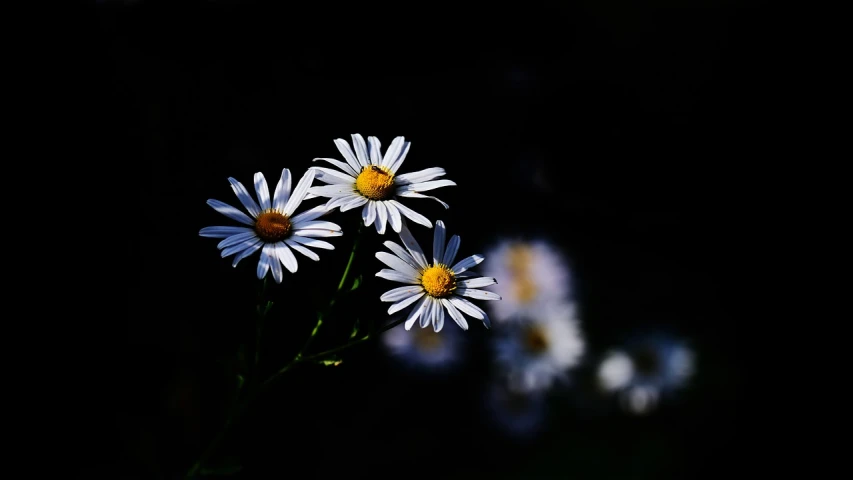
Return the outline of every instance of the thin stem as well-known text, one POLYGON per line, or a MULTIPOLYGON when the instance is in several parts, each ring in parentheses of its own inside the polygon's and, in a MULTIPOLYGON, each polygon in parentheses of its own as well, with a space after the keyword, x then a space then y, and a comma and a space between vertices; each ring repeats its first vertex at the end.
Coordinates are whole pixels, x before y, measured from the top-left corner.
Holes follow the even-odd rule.
POLYGON ((307 361, 316 360, 337 352, 344 350, 373 338, 374 336, 389 330, 394 327, 399 325, 405 321, 405 316, 385 326, 374 333, 370 333, 364 336, 337 347, 309 356, 301 357, 298 361, 307 361))

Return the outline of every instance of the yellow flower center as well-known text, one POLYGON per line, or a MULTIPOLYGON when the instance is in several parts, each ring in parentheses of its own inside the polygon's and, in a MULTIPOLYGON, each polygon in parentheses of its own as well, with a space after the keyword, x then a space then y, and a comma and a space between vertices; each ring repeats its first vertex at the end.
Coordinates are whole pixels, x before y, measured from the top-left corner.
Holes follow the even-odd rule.
POLYGON ((456 288, 456 281, 455 276, 449 268, 441 264, 437 264, 426 269, 422 274, 421 282, 424 289, 431 297, 441 298, 450 295, 456 288))
POLYGON ((389 198, 393 192, 394 182, 394 175, 386 168, 372 165, 363 168, 356 180, 356 188, 363 196, 373 200, 383 200, 389 198))
POLYGON ((538 293, 537 287, 530 274, 530 265, 533 255, 529 246, 519 244, 511 247, 506 258, 506 265, 513 277, 512 289, 517 300, 521 303, 528 303, 535 299, 538 293))
POLYGON ((544 331, 540 328, 535 326, 527 329, 524 335, 523 342, 524 347, 529 353, 540 354, 546 350, 548 346, 548 341, 544 331))
POLYGON ((423 351, 432 351, 440 347, 442 343, 442 335, 434 332, 431 328, 418 328, 420 329, 415 329, 414 342, 419 349, 423 351))
POLYGON ((261 213, 256 220, 255 225, 255 232, 262 240, 268 243, 274 243, 287 238, 290 233, 292 225, 288 217, 274 210, 268 210, 261 213))

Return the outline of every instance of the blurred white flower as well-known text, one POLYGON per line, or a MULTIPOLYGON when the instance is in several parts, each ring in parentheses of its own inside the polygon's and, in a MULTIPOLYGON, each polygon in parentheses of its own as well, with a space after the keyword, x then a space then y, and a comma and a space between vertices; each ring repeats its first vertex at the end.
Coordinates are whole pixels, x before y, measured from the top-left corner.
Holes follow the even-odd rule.
POLYGON ((556 380, 568 380, 567 371, 578 364, 585 350, 585 345, 579 323, 575 316, 575 306, 569 302, 543 305, 503 327, 494 338, 495 359, 498 366, 505 375, 510 389, 517 392, 529 392, 549 389, 556 380))
POLYGON ((625 387, 631 381, 634 374, 634 367, 633 362, 629 356, 621 351, 611 351, 599 365, 597 372, 598 385, 606 391, 611 391, 618 390, 625 387))
POLYGON ((459 330, 451 329, 438 333, 431 329, 416 329, 410 332, 398 326, 388 331, 381 336, 382 344, 387 355, 400 362, 405 366, 425 370, 442 370, 457 364, 462 358, 462 339, 459 330))
POLYGON ((402 226, 402 216, 431 229, 432 224, 427 218, 402 204, 397 198, 431 198, 449 208, 446 203, 434 197, 421 194, 423 192, 446 186, 456 185, 453 181, 445 179, 435 180, 445 174, 445 169, 436 167, 429 168, 415 172, 397 175, 398 170, 405 160, 410 144, 401 136, 394 138, 383 157, 379 140, 371 135, 366 144, 361 134, 352 134, 352 141, 355 152, 345 140, 336 138, 335 143, 346 162, 328 158, 315 158, 328 162, 339 169, 312 167, 317 173, 317 179, 329 185, 314 187, 310 190, 309 195, 330 198, 325 206, 329 209, 340 208, 341 213, 363 206, 361 215, 366 226, 374 224, 379 234, 384 234, 388 222, 394 231, 399 233, 402 226))
POLYGON ((569 301, 571 293, 571 281, 569 268, 563 256, 554 245, 544 240, 523 241, 519 240, 501 240, 485 254, 491 259, 489 264, 482 269, 484 275, 500 279, 500 284, 493 290, 505 299, 498 304, 489 305, 496 322, 504 322, 527 314, 531 311, 537 309, 540 304, 569 301))
POLYGON ((506 384, 502 382, 492 382, 485 391, 485 406, 484 413, 491 424, 510 436, 522 439, 529 439, 542 432, 547 416, 547 400, 544 392, 516 392, 508 389, 506 384))
POLYGON ((441 331, 445 321, 445 311, 463 331, 468 329, 468 324, 462 313, 482 321, 488 329, 490 325, 488 314, 464 297, 481 300, 501 300, 500 295, 479 288, 496 284, 495 278, 481 277, 467 270, 481 263, 485 258, 481 255, 472 255, 454 263, 461 241, 459 235, 453 235, 445 246, 446 229, 441 219, 435 224, 432 262, 429 261, 405 224, 401 227, 400 238, 405 248, 389 240, 383 244, 394 253, 377 252, 376 257, 390 268, 377 272, 376 276, 409 285, 387 291, 379 299, 385 302, 394 302, 388 310, 389 315, 413 305, 404 325, 406 330, 410 329, 419 318, 421 329, 432 325, 435 332, 441 331))
POLYGON ((295 211, 301 204, 316 174, 311 169, 306 172, 291 192, 291 172, 284 168, 271 198, 266 179, 260 171, 254 175, 254 188, 258 199, 257 203, 242 183, 233 178, 228 179, 234 192, 249 214, 219 200, 209 199, 206 203, 222 214, 245 226, 215 226, 202 228, 198 234, 203 237, 224 238, 217 246, 223 258, 235 254, 232 266, 236 267, 239 261, 260 250, 260 258, 257 268, 257 277, 262 280, 270 269, 277 284, 283 281, 283 266, 292 273, 296 273, 298 265, 293 250, 315 261, 319 261, 319 256, 307 247, 333 250, 333 245, 316 237, 342 236, 341 228, 332 222, 316 220, 328 212, 323 205, 294 215, 295 211))

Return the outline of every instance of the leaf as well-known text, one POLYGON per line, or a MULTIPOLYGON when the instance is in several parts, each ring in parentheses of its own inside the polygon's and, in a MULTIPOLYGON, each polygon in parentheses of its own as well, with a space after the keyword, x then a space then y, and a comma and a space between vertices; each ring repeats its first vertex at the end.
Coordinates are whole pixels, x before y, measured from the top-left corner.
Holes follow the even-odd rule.
POLYGON ((362 282, 362 275, 360 274, 359 276, 354 279, 356 280, 354 280, 351 288, 350 291, 353 291, 360 287, 362 282))
POLYGON ((243 375, 238 374, 236 377, 237 379, 237 390, 239 391, 242 387, 244 384, 245 380, 243 376, 243 375))
POLYGON ((320 360, 316 362, 318 363, 325 366, 338 366, 342 364, 342 360, 335 358, 331 359, 325 360, 320 360))
POLYGON ((349 337, 350 339, 355 338, 359 331, 360 324, 359 319, 356 319, 351 333, 349 337))

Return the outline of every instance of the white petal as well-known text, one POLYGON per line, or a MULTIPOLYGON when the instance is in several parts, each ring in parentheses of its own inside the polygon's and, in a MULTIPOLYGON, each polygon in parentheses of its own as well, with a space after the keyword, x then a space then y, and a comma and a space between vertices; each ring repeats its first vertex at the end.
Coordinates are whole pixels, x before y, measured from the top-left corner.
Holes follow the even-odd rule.
POLYGON ((266 244, 263 248, 265 249, 262 251, 271 257, 270 262, 270 266, 272 273, 273 278, 276 283, 279 284, 283 281, 283 270, 280 259, 277 244, 266 244), (271 251, 267 252, 269 248, 271 251))
POLYGON ((398 257, 410 265, 415 269, 418 270, 418 263, 411 255, 406 249, 395 243, 391 241, 387 241, 382 244, 388 248, 398 257))
POLYGON ((375 276, 389 280, 409 284, 420 284, 420 280, 416 277, 410 276, 391 269, 383 269, 375 274, 375 276))
POLYGON ((399 234, 402 242, 417 263, 421 268, 428 268, 428 261, 420 246, 414 238, 407 226, 404 224, 399 234))
POLYGON ((435 311, 434 317, 432 322, 434 331, 437 333, 441 331, 444 325, 445 317, 445 310, 437 300, 433 300, 438 304, 435 311))
POLYGON ((440 203, 445 209, 449 209, 449 204, 433 196, 424 195, 417 192, 410 191, 406 192, 402 192, 396 193, 397 196, 405 198, 419 198, 432 199, 440 203))
POLYGON ((404 137, 398 136, 393 139, 381 162, 381 166, 389 168, 399 156, 401 150, 404 142, 404 137))
POLYGON ((399 186, 396 190, 396 195, 405 192, 413 191, 418 193, 446 186, 456 186, 455 182, 445 179, 437 180, 399 186))
POLYGON ((425 226, 432 229, 432 223, 425 217, 419 213, 415 212, 404 205, 397 201, 392 199, 387 201, 392 203, 402 214, 414 222, 425 226))
POLYGON ((384 205, 388 213, 388 221, 395 232, 399 233, 402 227, 402 222, 401 215, 398 209, 392 204, 386 203, 384 205))
POLYGON ((312 167, 310 168, 316 172, 316 179, 329 184, 344 184, 351 185, 355 183, 355 179, 352 175, 331 169, 320 167, 312 167))
POLYGON ((377 137, 373 136, 369 136, 368 141, 369 159, 371 164, 378 166, 382 163, 381 148, 381 144, 377 137))
POLYGON ((456 322, 458 326, 464 330, 468 330, 469 327, 467 321, 459 310, 446 298, 439 299, 446 310, 447 310, 452 319, 456 322))
POLYGON ((341 231, 341 227, 334 223, 326 221, 314 220, 308 221, 301 221, 298 223, 292 223, 294 230, 322 230, 341 231))
POLYGON ((376 207, 377 217, 375 221, 375 225, 378 233, 380 234, 384 234, 386 229, 387 219, 387 212, 384 202, 376 202, 375 205, 376 207))
POLYGON ((404 328, 409 331, 415 322, 421 315, 425 313, 425 309, 428 304, 430 297, 424 296, 417 302, 409 314, 405 322, 404 328))
POLYGON ((257 276, 259 279, 263 279, 269 269, 273 259, 270 256, 270 252, 274 250, 271 244, 264 244, 260 254, 260 258, 257 269, 257 276))
POLYGON ((376 209, 374 201, 369 201, 364 207, 362 211, 362 217, 365 226, 371 225, 374 221, 376 217, 376 209))
POLYGON ((236 267, 239 262, 243 259, 251 255, 263 246, 264 242, 259 239, 257 241, 246 248, 241 252, 235 256, 232 263, 232 267, 236 267))
POLYGON ((334 250, 334 246, 331 244, 325 241, 317 239, 299 236, 291 235, 288 239, 306 246, 306 247, 319 248, 329 250, 334 250))
POLYGON ((433 245, 433 264, 437 264, 442 262, 444 255, 446 232, 445 226, 442 220, 439 220, 435 222, 433 245))
POLYGON ((241 182, 238 181, 232 177, 229 177, 228 180, 231 184, 232 189, 238 198, 251 216, 256 218, 260 213, 260 209, 258 205, 241 182))
POLYGON ((284 168, 282 171, 281 176, 276 186, 273 196, 273 208, 278 211, 283 211, 284 207, 289 199, 291 192, 291 175, 288 169, 284 168))
POLYGON ((397 312, 409 306, 422 297, 427 293, 422 291, 418 293, 396 303, 395 303, 389 307, 388 312, 389 315, 397 312))
POLYGON ((481 277, 459 281, 457 284, 459 287, 468 288, 479 288, 492 285, 497 284, 496 278, 488 277, 481 277))
POLYGON ((388 291, 381 295, 380 300, 384 302, 396 302, 410 297, 423 291, 423 288, 419 285, 412 286, 408 286, 398 287, 388 291))
POLYGON ((424 328, 431 324, 434 316, 434 312, 437 305, 434 298, 428 297, 427 303, 423 313, 421 314, 419 324, 420 328, 424 328))
POLYGON ((334 197, 333 197, 325 204, 325 208, 330 211, 343 206, 355 199, 360 198, 364 198, 357 194, 352 193, 334 197))
POLYGON ((332 185, 327 185, 311 187, 308 191, 312 194, 323 197, 336 197, 344 195, 348 195, 356 193, 353 185, 334 184, 332 185))
POLYGON ((329 230, 313 229, 303 229, 299 230, 293 230, 291 238, 297 236, 313 238, 322 238, 342 236, 343 234, 340 230, 336 231, 329 230))
POLYGON ((493 292, 489 291, 473 289, 465 288, 457 288, 454 293, 461 296, 466 297, 472 298, 480 300, 501 300, 501 296, 493 292))
POLYGON ((451 269, 455 274, 459 274, 472 267, 480 263, 484 260, 483 256, 479 254, 475 254, 465 258, 454 265, 451 269))
POLYGON ((218 212, 234 220, 250 226, 254 226, 254 221, 247 215, 234 207, 214 199, 209 199, 206 203, 216 210, 218 212))
POLYGON ((356 197, 340 206, 340 212, 345 212, 359 207, 367 203, 368 199, 365 197, 356 197))
POLYGON ((320 259, 319 255, 305 247, 296 242, 291 239, 286 239, 285 244, 290 248, 299 252, 310 259, 315 261, 319 261, 320 259))
POLYGON ((474 318, 479 320, 483 320, 485 312, 477 306, 466 299, 460 297, 454 296, 450 296, 448 299, 451 303, 461 311, 470 316, 474 318))
POLYGON ((292 224, 296 224, 301 222, 313 220, 322 216, 328 213, 328 211, 324 205, 319 205, 294 216, 290 220, 292 224))
POLYGON ((410 148, 411 142, 405 142, 402 148, 399 156, 391 166, 389 167, 391 172, 395 174, 403 163, 410 148))
POLYGON ((412 278, 416 278, 420 276, 420 272, 401 259, 387 252, 377 252, 375 255, 380 261, 389 267, 412 278))
POLYGON ((453 235, 448 243, 448 244, 441 261, 444 265, 451 265, 455 258, 459 248, 461 241, 460 237, 457 235, 453 235))
POLYGON ((283 242, 277 242, 275 245, 277 257, 280 261, 291 273, 295 273, 297 271, 298 265, 297 261, 293 253, 287 245, 283 242))
POLYGON ((446 173, 444 169, 439 167, 432 167, 420 171, 403 174, 394 177, 394 182, 398 185, 404 185, 428 181, 444 175, 446 173))
POLYGON ((252 232, 253 230, 247 227, 225 226, 212 226, 203 228, 199 231, 199 235, 203 237, 216 238, 224 238, 241 233, 252 232))
POLYGON ((257 238, 256 232, 252 231, 236 234, 222 240, 217 246, 217 248, 222 249, 248 240, 253 238, 257 238))
POLYGON ((262 172, 257 172, 254 176, 254 185, 261 210, 267 210, 271 208, 271 203, 268 185, 262 172))
POLYGON ((370 164, 365 142, 363 138, 360 134, 351 134, 353 145, 356 155, 358 161, 361 166, 369 166, 370 164))
POLYGON ((292 215, 301 203, 312 184, 315 177, 315 172, 309 168, 295 187, 291 196, 287 202, 283 210, 283 213, 288 216, 292 215))
POLYGON ((352 168, 356 175, 361 171, 362 165, 357 161, 356 157, 348 143, 343 139, 335 139, 334 142, 336 146, 346 161, 348 165, 352 168))
POLYGON ((241 252, 252 247, 257 243, 263 244, 263 241, 256 237, 227 247, 221 251, 221 257, 224 258, 233 254, 241 252))
POLYGON ((313 161, 325 161, 337 167, 344 172, 355 178, 356 178, 359 173, 355 170, 348 164, 335 159, 327 158, 314 158, 313 161))

